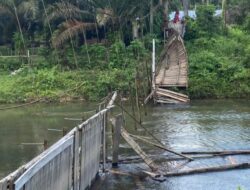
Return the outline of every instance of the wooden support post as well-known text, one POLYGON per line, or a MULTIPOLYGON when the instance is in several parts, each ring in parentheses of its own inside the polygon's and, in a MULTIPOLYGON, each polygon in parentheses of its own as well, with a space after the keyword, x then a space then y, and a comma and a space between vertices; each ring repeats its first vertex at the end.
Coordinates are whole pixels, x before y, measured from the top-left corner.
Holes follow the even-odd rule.
POLYGON ((156 90, 155 89, 155 39, 153 39, 152 55, 152 91, 156 90))
POLYGON ((137 75, 139 75, 136 69, 135 87, 136 97, 136 105, 139 119, 140 125, 142 121, 141 120, 141 112, 140 108, 139 95, 138 80, 139 76, 137 75))
POLYGON ((112 158, 112 167, 118 167, 119 155, 119 146, 120 140, 121 128, 123 124, 123 119, 122 114, 120 114, 116 116, 112 121, 112 149, 113 153, 112 158))
MULTIPOLYGON (((130 105, 131 103, 133 117, 136 118, 137 121, 137 118, 135 113, 134 100, 133 102, 134 98, 133 97, 131 84, 129 82, 130 94, 129 92, 130 96, 130 105)), ((137 130, 137 124, 135 121, 134 124, 135 130, 137 130)))
POLYGON ((123 98, 120 94, 120 100, 122 112, 123 123, 124 127, 126 125, 125 121, 126 123, 125 118, 124 110, 123 106, 124 108, 123 102, 123 98))

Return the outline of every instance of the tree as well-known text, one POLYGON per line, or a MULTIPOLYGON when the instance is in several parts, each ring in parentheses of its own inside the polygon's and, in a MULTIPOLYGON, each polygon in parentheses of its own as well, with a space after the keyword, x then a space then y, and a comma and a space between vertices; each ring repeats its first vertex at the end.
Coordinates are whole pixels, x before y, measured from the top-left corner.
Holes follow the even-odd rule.
POLYGON ((199 5, 197 9, 197 21, 196 19, 198 30, 199 32, 207 35, 211 37, 212 36, 215 34, 221 33, 220 32, 220 18, 214 16, 215 10, 215 6, 213 5, 199 5))
MULTIPOLYGON (((28 32, 32 25, 37 20, 39 12, 39 8, 38 1, 34 0, 26 0, 22 1, 18 0, 1 0, 0 3, 0 15, 4 15, 8 18, 7 27, 11 28, 10 25, 13 25, 18 29, 22 36, 22 40, 24 44, 23 31, 28 32)), ((8 31, 8 32, 12 33, 9 31, 8 31)))
POLYGON ((182 2, 184 10, 184 16, 187 17, 188 17, 189 4, 189 0, 182 0, 182 2))

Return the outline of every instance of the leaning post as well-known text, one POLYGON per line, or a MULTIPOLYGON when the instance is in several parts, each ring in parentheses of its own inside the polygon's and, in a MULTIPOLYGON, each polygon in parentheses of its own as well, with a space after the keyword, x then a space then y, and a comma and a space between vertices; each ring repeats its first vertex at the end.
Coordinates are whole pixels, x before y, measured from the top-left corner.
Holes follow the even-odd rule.
POLYGON ((119 148, 120 140, 121 130, 123 123, 123 117, 121 113, 114 118, 112 120, 112 153, 112 167, 118 167, 119 155, 119 148))

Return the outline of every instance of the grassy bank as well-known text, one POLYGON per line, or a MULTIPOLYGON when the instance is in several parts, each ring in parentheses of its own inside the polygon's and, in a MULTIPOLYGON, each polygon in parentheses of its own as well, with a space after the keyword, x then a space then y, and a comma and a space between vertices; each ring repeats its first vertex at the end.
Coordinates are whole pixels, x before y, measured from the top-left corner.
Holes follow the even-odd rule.
POLYGON ((0 60, 2 68, 0 68, 2 71, 0 77, 0 103, 28 102, 32 100, 36 100, 43 97, 51 101, 70 101, 74 99, 91 100, 97 100, 106 96, 110 92, 117 90, 121 91, 124 95, 128 95, 130 90, 134 93, 135 85, 135 78, 140 76, 145 76, 146 71, 145 62, 151 57, 144 45, 146 42, 136 41, 132 42, 129 46, 118 40, 108 47, 101 44, 90 45, 87 50, 84 45, 76 51, 77 65, 76 63, 71 48, 66 48, 60 58, 60 63, 65 63, 64 65, 56 63, 54 56, 55 52, 52 51, 47 54, 44 50, 37 56, 33 57, 30 64, 13 61, 13 58, 9 59, 0 60), (11 74, 12 71, 19 68, 22 68, 15 75, 11 74))
POLYGON ((128 84, 125 82, 127 81, 133 80, 127 76, 131 76, 125 71, 114 69, 107 71, 98 70, 76 71, 59 71, 56 69, 43 69, 41 70, 33 71, 30 73, 23 73, 13 76, 5 74, 2 74, 0 78, 0 103, 6 103, 27 102, 41 98, 45 98, 49 101, 71 101, 75 99, 80 100, 97 100, 101 98, 106 96, 110 91, 117 90, 128 91, 128 84))
MULTIPOLYGON (((123 42, 117 41, 108 46, 100 45, 96 44, 89 46, 87 52, 85 46, 79 48, 76 52, 78 63, 74 63, 74 57, 70 48, 66 49, 60 58, 66 65, 56 64, 53 56, 55 52, 49 52, 42 49, 40 54, 32 59, 31 65, 19 60, 5 59, 0 59, 1 64, 0 87, 0 103, 6 103, 27 102, 41 98, 45 98, 51 101, 71 101, 75 99, 88 100, 97 100, 104 97, 110 92, 114 90, 120 90, 126 97, 131 93, 135 93, 135 77, 140 83, 144 83, 138 94, 144 98, 150 87, 149 87, 146 75, 147 71, 150 75, 150 37, 145 40, 132 42, 128 47, 123 42), (21 71, 13 75, 9 74, 14 70, 21 68, 21 71), (145 65, 148 61, 148 66, 145 65)), ((250 98, 250 45, 250 35, 239 28, 228 28, 227 33, 222 35, 215 35, 208 37, 197 36, 191 39, 187 39, 185 43, 188 51, 189 59, 189 84, 188 93, 192 99, 203 98, 250 98)), ((158 44, 157 48, 159 52, 162 47, 158 44)))

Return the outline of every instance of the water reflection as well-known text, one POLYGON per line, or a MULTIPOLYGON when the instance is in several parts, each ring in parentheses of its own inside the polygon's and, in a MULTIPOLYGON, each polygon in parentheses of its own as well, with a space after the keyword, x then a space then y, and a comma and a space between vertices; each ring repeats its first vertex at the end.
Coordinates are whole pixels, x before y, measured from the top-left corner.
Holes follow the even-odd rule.
POLYGON ((43 145, 35 146, 25 146, 20 143, 43 143, 45 139, 48 140, 49 144, 53 144, 57 140, 62 137, 62 132, 58 132, 48 131, 48 128, 58 129, 60 130, 64 128, 68 130, 76 126, 77 122, 73 121, 69 121, 64 119, 66 117, 73 117, 80 118, 83 116, 83 112, 93 110, 93 107, 96 107, 96 104, 76 104, 52 105, 37 105, 30 107, 23 108, 5 111, 0 111, 0 179, 16 169, 23 164, 27 162, 37 155, 43 151, 43 145))

